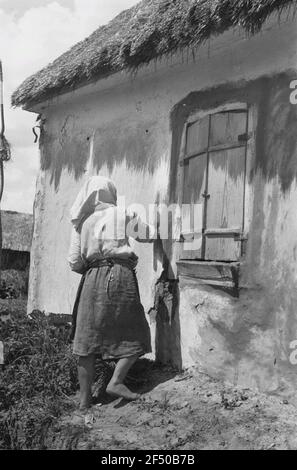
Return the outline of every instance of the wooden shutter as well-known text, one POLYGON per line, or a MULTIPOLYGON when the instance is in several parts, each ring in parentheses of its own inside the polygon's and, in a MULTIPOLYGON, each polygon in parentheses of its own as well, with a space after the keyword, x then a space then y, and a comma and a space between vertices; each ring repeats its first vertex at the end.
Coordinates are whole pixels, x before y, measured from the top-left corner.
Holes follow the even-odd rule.
POLYGON ((208 183, 207 187, 208 193, 205 233, 205 260, 237 261, 241 255, 241 237, 243 229, 245 177, 247 134, 247 111, 242 111, 232 111, 219 113, 211 116, 210 123, 210 135, 208 153, 209 157, 208 170, 208 183))
POLYGON ((199 120, 189 125, 187 129, 186 144, 186 154, 183 162, 184 168, 184 174, 182 208, 182 233, 181 237, 183 241, 181 259, 201 259, 203 255, 202 252, 202 237, 204 210, 204 204, 203 193, 205 192, 207 167, 207 152, 209 129, 209 116, 199 120))

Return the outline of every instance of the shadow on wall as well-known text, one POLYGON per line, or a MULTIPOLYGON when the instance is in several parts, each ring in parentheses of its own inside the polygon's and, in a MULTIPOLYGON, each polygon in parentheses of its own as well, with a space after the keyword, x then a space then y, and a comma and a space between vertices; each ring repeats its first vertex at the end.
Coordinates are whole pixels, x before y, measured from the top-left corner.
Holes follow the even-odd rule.
POLYGON ((75 179, 79 179, 84 173, 89 156, 90 138, 88 134, 81 127, 78 119, 71 115, 65 118, 64 123, 58 135, 50 131, 46 125, 41 128, 40 143, 41 169, 49 172, 51 176, 50 182, 54 185, 56 190, 58 190, 62 171, 66 168, 74 175, 75 179))
POLYGON ((154 122, 149 122, 143 123, 135 122, 129 126, 129 119, 127 125, 122 119, 111 122, 113 123, 96 130, 94 141, 94 166, 98 173, 102 166, 106 165, 111 172, 115 166, 125 160, 128 172, 130 170, 144 170, 152 174, 158 164, 158 158, 161 153, 158 149, 164 138, 161 133, 158 125, 154 122))
POLYGON ((162 273, 155 286, 155 291, 154 306, 149 312, 150 318, 155 324, 155 342, 156 360, 164 364, 169 364, 180 369, 182 368, 181 345, 179 310, 179 291, 178 280, 169 275, 172 270, 171 265, 163 246, 162 240, 159 239, 154 242, 154 265, 156 265, 157 261, 161 261, 163 268, 162 273))
MULTIPOLYGON (((115 166, 121 164, 125 159, 128 169, 143 170, 152 173, 158 164, 158 156, 163 152, 159 150, 164 140, 160 127, 153 122, 129 124, 129 119, 117 119, 95 131, 93 147, 93 162, 94 168, 98 173, 105 164, 111 173, 115 166)), ((40 141, 41 163, 41 168, 50 172, 51 182, 58 191, 62 171, 66 169, 69 173, 73 174, 77 181, 85 172, 90 153, 91 137, 95 130, 84 127, 83 119, 70 115, 66 117, 58 136, 50 131, 46 126, 42 129, 40 141)))
MULTIPOLYGON (((154 306, 149 312, 151 320, 155 325, 155 346, 156 360, 164 364, 169 364, 179 369, 182 369, 181 342, 179 310, 179 288, 178 281, 175 277, 171 262, 172 254, 171 232, 172 228, 172 222, 169 218, 168 229, 168 240, 162 240, 159 238, 154 242, 153 249, 153 268, 156 273, 159 262, 162 266, 162 273, 155 286, 155 291, 154 306)), ((158 192, 154 203, 158 206, 160 203, 160 195, 158 192)))

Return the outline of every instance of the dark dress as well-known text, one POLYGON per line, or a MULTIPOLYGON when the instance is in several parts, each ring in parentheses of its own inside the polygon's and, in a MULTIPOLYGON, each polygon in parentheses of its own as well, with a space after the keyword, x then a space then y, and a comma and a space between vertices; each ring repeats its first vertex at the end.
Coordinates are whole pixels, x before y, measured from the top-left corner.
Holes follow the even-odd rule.
POLYGON ((87 356, 91 354, 99 354, 104 360, 113 359, 118 359, 135 355, 142 355, 151 351, 150 331, 140 299, 137 280, 135 270, 126 263, 111 259, 96 263, 85 273, 79 288, 73 314, 74 322, 73 326, 75 330, 73 349, 74 354, 81 356, 87 356))

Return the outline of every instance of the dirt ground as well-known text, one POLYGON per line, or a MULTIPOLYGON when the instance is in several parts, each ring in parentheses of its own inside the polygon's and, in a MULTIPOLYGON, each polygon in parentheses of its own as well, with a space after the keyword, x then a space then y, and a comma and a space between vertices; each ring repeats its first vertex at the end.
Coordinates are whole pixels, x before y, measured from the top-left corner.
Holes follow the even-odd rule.
POLYGON ((246 389, 235 389, 210 378, 194 369, 178 374, 169 369, 161 369, 152 363, 145 367, 142 383, 133 388, 143 392, 140 401, 127 403, 119 398, 113 401, 103 400, 92 408, 88 415, 84 416, 77 412, 65 417, 57 426, 51 438, 50 449, 77 449, 130 450, 140 449, 151 450, 254 449, 272 450, 281 449, 297 449, 297 409, 291 404, 279 397, 269 396, 246 389))
MULTIPOLYGON (((155 450, 249 449, 279 450, 284 449, 297 449, 297 407, 278 396, 270 396, 247 389, 235 388, 213 379, 193 368, 180 373, 168 368, 158 366, 152 362, 140 360, 129 384, 132 389, 143 394, 139 401, 130 403, 120 399, 113 400, 103 395, 86 416, 76 411, 57 422, 47 439, 46 445, 47 449, 75 449, 132 450, 136 449, 155 450)), ((11 301, 0 300, 0 315, 6 312, 25 308, 25 299, 11 301)), ((67 399, 78 408, 78 395, 67 399)))

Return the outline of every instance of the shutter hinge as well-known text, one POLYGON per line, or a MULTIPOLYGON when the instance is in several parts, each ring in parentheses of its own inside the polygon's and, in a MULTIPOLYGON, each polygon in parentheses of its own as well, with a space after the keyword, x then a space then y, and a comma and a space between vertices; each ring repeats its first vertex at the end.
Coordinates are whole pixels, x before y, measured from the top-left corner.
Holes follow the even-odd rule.
POLYGON ((251 133, 246 133, 238 135, 238 141, 241 142, 247 142, 251 137, 251 133))
POLYGON ((248 240, 248 235, 240 234, 235 234, 234 236, 234 240, 236 241, 245 242, 248 240))

